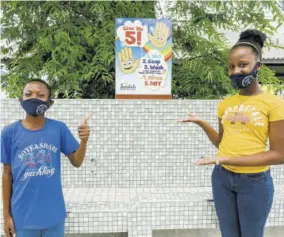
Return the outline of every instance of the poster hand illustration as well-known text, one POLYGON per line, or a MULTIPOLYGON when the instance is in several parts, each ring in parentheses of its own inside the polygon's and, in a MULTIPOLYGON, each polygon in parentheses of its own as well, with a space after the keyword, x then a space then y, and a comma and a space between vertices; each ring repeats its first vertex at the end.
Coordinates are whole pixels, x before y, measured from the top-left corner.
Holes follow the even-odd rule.
POLYGON ((120 67, 122 72, 127 73, 132 73, 137 67, 140 61, 139 59, 135 61, 133 59, 132 53, 132 49, 127 47, 121 50, 118 55, 119 57, 120 67))
POLYGON ((161 48, 165 46, 166 45, 169 34, 169 29, 166 24, 161 22, 157 22, 155 26, 154 34, 152 36, 149 32, 148 35, 149 38, 151 43, 156 47, 161 48))

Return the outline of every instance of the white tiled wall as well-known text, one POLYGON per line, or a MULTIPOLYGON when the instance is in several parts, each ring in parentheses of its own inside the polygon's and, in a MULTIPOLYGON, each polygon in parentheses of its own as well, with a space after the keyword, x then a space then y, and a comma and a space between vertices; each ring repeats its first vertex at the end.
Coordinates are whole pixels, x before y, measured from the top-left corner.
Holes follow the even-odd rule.
MULTIPOLYGON (((62 178, 68 213, 68 217, 66 221, 66 233, 97 233, 128 232, 128 237, 151 237, 153 230, 169 229, 216 228, 218 224, 212 200, 210 178, 212 167, 196 167, 191 163, 202 156, 210 156, 215 154, 216 150, 210 143, 202 130, 194 124, 181 124, 176 121, 186 117, 188 111, 194 112, 201 117, 207 120, 216 128, 217 124, 217 107, 218 101, 200 101, 182 100, 160 101, 104 100, 56 100, 54 106, 48 111, 47 116, 65 122, 77 139, 77 129, 86 113, 90 116, 89 123, 91 131, 86 158, 82 167, 78 169, 71 166, 67 158, 62 156, 62 178)), ((283 165, 272 167, 272 173, 277 190, 273 207, 268 222, 269 226, 284 226, 284 169, 283 165)), ((1 101, 1 127, 24 117, 24 113, 17 100, 6 99, 1 101)), ((1 226, 4 221, 0 219, 1 226)))
MULTIPOLYGON (((89 114, 89 123, 91 131, 86 158, 83 167, 76 169, 71 166, 67 158, 63 157, 62 175, 64 187, 115 187, 119 188, 132 187, 191 187, 210 186, 210 176, 211 170, 204 167, 196 167, 191 163, 202 156, 209 156, 214 155, 216 151, 202 130, 194 124, 181 124, 176 121, 187 116, 187 112, 191 111, 210 122, 216 129, 217 125, 217 107, 218 101, 202 101, 182 100, 160 101, 110 100, 56 100, 54 106, 48 111, 47 116, 51 118, 60 120, 66 123, 77 138, 77 128, 80 124, 85 114, 89 114)), ((4 99, 1 103, 1 128, 15 120, 23 118, 24 114, 18 100, 4 99)), ((279 184, 284 184, 284 166, 274 166, 273 171, 274 183, 279 184)))

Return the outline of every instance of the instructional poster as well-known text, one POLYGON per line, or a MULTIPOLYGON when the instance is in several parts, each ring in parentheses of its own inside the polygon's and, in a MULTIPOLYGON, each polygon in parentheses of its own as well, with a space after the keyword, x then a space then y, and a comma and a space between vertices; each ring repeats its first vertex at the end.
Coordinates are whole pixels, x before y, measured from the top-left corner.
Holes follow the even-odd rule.
POLYGON ((120 18, 115 20, 116 38, 115 44, 116 54, 116 98, 129 98, 170 99, 172 98, 171 93, 172 59, 172 24, 171 20, 163 19, 159 20, 155 19, 120 18))

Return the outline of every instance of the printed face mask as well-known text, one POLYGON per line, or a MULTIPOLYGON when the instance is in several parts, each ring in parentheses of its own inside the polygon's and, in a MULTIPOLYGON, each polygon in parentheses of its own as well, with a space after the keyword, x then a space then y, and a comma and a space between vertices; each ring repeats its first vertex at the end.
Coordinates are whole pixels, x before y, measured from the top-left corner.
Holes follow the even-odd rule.
POLYGON ((254 79, 256 79, 258 75, 258 71, 257 68, 259 65, 259 63, 257 63, 251 72, 247 74, 232 74, 230 77, 230 78, 232 82, 233 87, 238 90, 238 89, 242 89, 247 87, 252 83, 254 79))
POLYGON ((39 115, 43 114, 48 110, 51 105, 51 103, 50 98, 48 101, 44 101, 37 99, 36 99, 32 98, 34 99, 21 100, 21 105, 22 107, 26 112, 27 113, 32 116, 35 117, 39 115))

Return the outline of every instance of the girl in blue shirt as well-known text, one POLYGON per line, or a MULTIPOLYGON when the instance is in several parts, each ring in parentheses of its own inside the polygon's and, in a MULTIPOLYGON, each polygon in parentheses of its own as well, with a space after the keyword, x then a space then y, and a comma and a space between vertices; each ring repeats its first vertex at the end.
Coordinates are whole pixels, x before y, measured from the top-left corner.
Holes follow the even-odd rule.
POLYGON ((61 181, 61 152, 68 157, 72 165, 79 168, 83 162, 86 150, 90 130, 87 124, 87 118, 84 119, 79 127, 79 137, 81 140, 80 145, 76 140, 66 125, 62 122, 46 118, 44 113, 53 103, 51 96, 51 87, 43 80, 36 79, 29 82, 25 87, 23 91, 23 95, 20 101, 22 108, 26 111, 26 115, 25 119, 14 122, 3 129, 1 135, 1 162, 4 165, 2 183, 4 226, 4 230, 7 237, 16 234, 17 237, 63 237, 66 213, 61 181))

